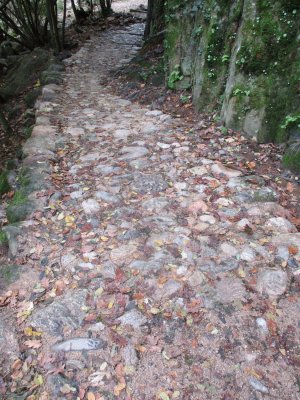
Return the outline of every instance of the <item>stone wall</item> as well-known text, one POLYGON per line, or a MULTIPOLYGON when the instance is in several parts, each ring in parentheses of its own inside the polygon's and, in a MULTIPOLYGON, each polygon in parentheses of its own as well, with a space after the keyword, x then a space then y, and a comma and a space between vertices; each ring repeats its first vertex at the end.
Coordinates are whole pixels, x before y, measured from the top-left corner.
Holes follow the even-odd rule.
POLYGON ((276 141, 285 141, 288 137, 288 131, 300 123, 299 102, 300 53, 299 48, 300 31, 299 27, 300 1, 294 0, 167 0, 166 15, 167 32, 165 40, 166 55, 168 63, 169 75, 177 88, 192 88, 194 103, 199 112, 211 112, 217 110, 221 121, 228 127, 243 131, 249 135, 257 136, 259 142, 276 141), (293 121, 289 122, 292 116, 293 121))

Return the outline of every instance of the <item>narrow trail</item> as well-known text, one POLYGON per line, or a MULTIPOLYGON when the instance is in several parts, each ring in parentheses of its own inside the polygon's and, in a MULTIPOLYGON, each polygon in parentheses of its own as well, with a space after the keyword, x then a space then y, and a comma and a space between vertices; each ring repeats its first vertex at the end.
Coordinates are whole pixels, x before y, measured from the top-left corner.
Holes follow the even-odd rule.
POLYGON ((262 176, 243 176, 241 172, 200 156, 203 143, 197 133, 186 131, 184 125, 159 111, 147 109, 111 94, 110 87, 100 85, 109 70, 127 62, 140 47, 143 25, 139 24, 118 30, 111 30, 89 40, 68 62, 62 87, 48 86, 44 91, 44 112, 39 112, 37 122, 41 127, 50 124, 55 131, 56 158, 52 163, 52 187, 36 196, 44 207, 26 222, 27 230, 20 240, 20 251, 17 258, 27 269, 10 290, 19 290, 19 299, 1 313, 0 333, 7 394, 2 398, 9 399, 31 385, 37 394, 34 399, 133 399, 137 400, 168 399, 214 400, 299 399, 299 299, 294 275, 299 266, 300 235, 290 222, 288 212, 278 204, 275 191, 266 186, 262 176))

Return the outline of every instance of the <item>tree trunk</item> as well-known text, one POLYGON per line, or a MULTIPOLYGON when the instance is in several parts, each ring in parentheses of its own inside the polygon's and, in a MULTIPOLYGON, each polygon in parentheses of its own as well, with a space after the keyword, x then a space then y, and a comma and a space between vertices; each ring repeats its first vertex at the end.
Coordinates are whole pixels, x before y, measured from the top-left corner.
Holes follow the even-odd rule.
POLYGON ((164 29, 164 6, 165 0, 148 0, 147 20, 144 34, 146 39, 147 38, 151 39, 151 36, 155 36, 156 35, 164 29))
POLYGON ((111 1, 109 0, 99 0, 102 13, 103 16, 106 17, 110 15, 111 15, 112 11, 111 6, 111 1))

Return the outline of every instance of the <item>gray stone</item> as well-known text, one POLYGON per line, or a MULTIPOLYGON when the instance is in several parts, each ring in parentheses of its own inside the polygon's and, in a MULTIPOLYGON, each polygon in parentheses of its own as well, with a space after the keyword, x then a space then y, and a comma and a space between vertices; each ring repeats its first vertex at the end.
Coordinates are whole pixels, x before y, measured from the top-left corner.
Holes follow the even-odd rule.
POLYGON ((161 212, 169 203, 167 199, 164 197, 156 197, 151 199, 150 199, 143 202, 142 205, 143 208, 151 212, 152 211, 156 212, 157 213, 161 212))
POLYGON ((124 360, 126 366, 134 366, 138 363, 138 359, 136 351, 133 345, 129 344, 124 348, 122 350, 122 356, 124 360))
POLYGON ((68 292, 66 295, 57 298, 48 306, 34 310, 30 319, 29 320, 29 324, 36 329, 50 334, 54 336, 61 335, 63 334, 63 329, 66 328, 73 330, 79 327, 82 323, 86 314, 82 311, 82 307, 85 306, 85 299, 87 294, 87 290, 79 289, 68 292))
POLYGON ((76 384, 72 381, 64 377, 60 374, 50 374, 47 378, 47 382, 46 384, 47 390, 50 395, 52 399, 63 400, 67 399, 65 393, 63 393, 64 389, 63 388, 67 386, 71 393, 75 394, 77 392, 77 388, 76 384))
POLYGON ((11 317, 5 317, 3 312, 0 318, 0 360, 2 369, 4 370, 8 369, 11 363, 14 359, 18 357, 19 349, 18 341, 15 330, 15 324, 10 321, 11 317))
POLYGON ((10 254, 11 257, 13 258, 17 255, 19 246, 19 243, 18 238, 22 231, 23 230, 19 227, 12 225, 8 225, 4 227, 3 226, 3 230, 7 236, 10 254))
POLYGON ((296 227, 292 224, 286 219, 281 217, 273 217, 275 218, 270 218, 265 225, 266 229, 280 233, 284 233, 295 232, 296 234, 297 230, 296 227))
POLYGON ((281 269, 273 270, 269 269, 259 273, 257 283, 257 289, 259 293, 270 295, 268 296, 275 297, 284 294, 287 289, 288 279, 287 273, 281 269))
POLYGON ((144 174, 140 173, 135 173, 134 176, 134 181, 131 186, 133 191, 135 191, 142 194, 151 193, 157 193, 163 191, 168 188, 168 184, 162 177, 162 176, 157 174, 149 175, 144 174))
POLYGON ((83 128, 71 127, 70 126, 67 130, 67 133, 74 137, 77 137, 85 134, 85 132, 83 128))
POLYGON ((214 164, 209 168, 211 168, 211 172, 216 175, 224 175, 229 178, 233 178, 242 175, 242 172, 231 168, 226 167, 222 164, 220 163, 216 163, 218 164, 214 164))
POLYGON ((138 328, 147 322, 147 319, 142 313, 135 309, 133 309, 127 312, 117 319, 121 324, 122 325, 130 325, 134 327, 134 328, 138 328))
POLYGON ((217 295, 218 300, 222 303, 229 303, 233 302, 237 300, 242 300, 244 299, 246 295, 246 291, 245 287, 240 279, 227 277, 223 277, 216 283, 217 295))
POLYGON ((87 200, 82 202, 82 206, 84 211, 87 215, 91 215, 98 212, 100 210, 100 206, 96 200, 91 198, 87 200))
POLYGON ((128 147, 123 147, 120 153, 122 155, 118 158, 121 160, 129 161, 134 159, 142 157, 148 154, 148 150, 144 147, 138 146, 126 146, 128 147))
POLYGON ((107 203, 112 203, 110 204, 117 203, 121 200, 120 199, 118 196, 116 196, 104 191, 97 191, 95 195, 97 199, 99 199, 107 203))
POLYGON ((114 131, 113 136, 117 139, 123 140, 127 140, 128 136, 129 136, 133 133, 130 130, 126 129, 118 129, 114 131))
POLYGON ((256 390, 262 393, 268 394, 269 392, 268 388, 260 381, 257 378, 253 377, 249 377, 249 379, 248 380, 250 385, 256 390))
POLYGON ((112 250, 110 256, 112 262, 117 265, 120 266, 129 264, 132 260, 133 258, 133 254, 136 250, 137 249, 135 245, 131 244, 127 245, 123 245, 117 248, 112 250))
POLYGON ((100 339, 84 338, 73 338, 56 344, 51 347, 55 351, 62 351, 66 352, 75 351, 89 351, 101 349, 105 346, 106 342, 100 339))

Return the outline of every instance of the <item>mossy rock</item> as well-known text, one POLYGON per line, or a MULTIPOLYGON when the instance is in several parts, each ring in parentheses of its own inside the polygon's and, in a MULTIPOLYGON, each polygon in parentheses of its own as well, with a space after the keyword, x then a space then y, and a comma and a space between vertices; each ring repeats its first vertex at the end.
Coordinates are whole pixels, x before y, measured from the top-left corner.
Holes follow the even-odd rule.
POLYGON ((6 233, 4 231, 0 230, 0 246, 2 245, 6 245, 8 243, 8 239, 6 233))
POLYGON ((9 265, 4 265, 0 267, 0 280, 2 284, 1 285, 3 289, 9 285, 15 282, 20 278, 21 266, 13 264, 9 265))
POLYGON ((297 141, 289 146, 285 153, 283 157, 283 166, 295 172, 300 172, 300 141, 297 141))
POLYGON ((4 194, 10 191, 10 189, 11 189, 7 178, 7 174, 6 172, 2 172, 0 175, 0 195, 4 194))
POLYGON ((14 223, 22 221, 34 210, 34 205, 28 198, 26 194, 24 188, 23 190, 17 191, 14 196, 11 202, 8 206, 6 210, 7 220, 8 218, 9 223, 14 223))
POLYGON ((4 86, 0 88, 0 94, 6 102, 10 98, 15 96, 23 92, 25 88, 34 83, 38 79, 40 72, 47 65, 49 57, 49 53, 45 50, 40 48, 36 48, 31 53, 18 57, 13 68, 11 68, 6 78, 6 82, 4 86))
POLYGON ((27 107, 32 108, 33 108, 34 105, 37 99, 41 93, 41 88, 39 87, 33 89, 24 96, 24 100, 27 107))
POLYGON ((42 85, 54 84, 58 84, 62 83, 62 79, 61 74, 60 72, 45 70, 47 71, 42 72, 41 77, 41 81, 42 85))

